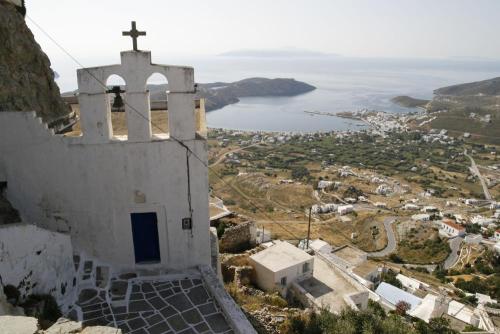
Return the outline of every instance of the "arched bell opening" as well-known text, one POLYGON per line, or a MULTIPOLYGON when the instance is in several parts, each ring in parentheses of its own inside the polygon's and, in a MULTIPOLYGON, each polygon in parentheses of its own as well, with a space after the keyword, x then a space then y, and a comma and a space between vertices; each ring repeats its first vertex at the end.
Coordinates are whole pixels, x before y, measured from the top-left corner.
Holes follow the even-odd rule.
POLYGON ((164 74, 158 73, 153 73, 148 79, 146 83, 146 88, 149 93, 149 103, 151 112, 152 134, 164 134, 168 133, 168 81, 164 74))
POLYGON ((109 105, 111 114, 111 118, 113 133, 114 136, 127 136, 128 130, 127 123, 127 119, 125 111, 125 106, 126 84, 125 80, 119 75, 114 74, 110 75, 106 81, 106 92, 108 95, 109 105))

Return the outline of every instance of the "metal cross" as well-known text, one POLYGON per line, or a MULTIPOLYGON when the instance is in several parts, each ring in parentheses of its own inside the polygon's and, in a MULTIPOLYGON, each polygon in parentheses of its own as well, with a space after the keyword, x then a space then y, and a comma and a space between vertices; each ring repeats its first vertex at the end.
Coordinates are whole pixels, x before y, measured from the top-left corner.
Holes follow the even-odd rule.
POLYGON ((142 31, 138 31, 136 28, 136 22, 134 21, 132 21, 132 25, 131 23, 132 28, 130 31, 126 31, 122 32, 122 35, 125 36, 129 36, 132 38, 133 42, 133 49, 134 51, 138 51, 137 44, 137 38, 140 36, 145 36, 146 34, 146 32, 142 31))

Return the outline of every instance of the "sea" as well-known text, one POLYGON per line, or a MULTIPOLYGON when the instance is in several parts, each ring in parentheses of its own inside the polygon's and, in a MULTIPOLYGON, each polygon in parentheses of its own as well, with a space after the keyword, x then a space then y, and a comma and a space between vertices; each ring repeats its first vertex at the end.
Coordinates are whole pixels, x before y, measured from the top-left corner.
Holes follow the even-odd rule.
MULTIPOLYGON (((253 77, 280 78, 292 78, 314 85, 317 89, 308 93, 292 97, 255 97, 241 98, 240 102, 207 113, 207 126, 214 128, 287 132, 302 132, 356 130, 364 129, 366 124, 354 120, 324 115, 312 115, 304 111, 327 113, 336 113, 342 111, 355 111, 363 109, 376 110, 395 113, 408 113, 416 109, 400 107, 390 101, 394 96, 405 95, 417 98, 432 99, 434 89, 452 85, 500 77, 500 60, 459 58, 437 59, 358 58, 339 56, 331 56, 307 58, 294 56, 286 58, 217 56, 205 57, 173 57, 159 55, 156 59, 164 63, 194 66, 195 72, 195 80, 200 83, 221 82, 230 82, 253 77)), ((64 91, 72 90, 76 81, 74 69, 64 69, 58 83, 64 91)), ((101 59, 96 65, 103 63, 101 59)))
POLYGON ((408 95, 416 98, 431 99, 435 89, 451 85, 482 80, 500 76, 500 61, 461 59, 437 60, 405 59, 379 59, 336 57, 273 59, 275 58, 215 57, 209 59, 192 60, 197 82, 229 82, 251 77, 284 78, 293 78, 313 85, 318 88, 311 92, 292 97, 255 97, 241 98, 240 102, 207 113, 207 126, 214 128, 287 132, 302 132, 356 130, 363 129, 366 125, 359 121, 327 115, 312 115, 304 111, 333 113, 366 109, 397 113, 405 113, 419 110, 401 107, 391 102, 393 96, 408 95))

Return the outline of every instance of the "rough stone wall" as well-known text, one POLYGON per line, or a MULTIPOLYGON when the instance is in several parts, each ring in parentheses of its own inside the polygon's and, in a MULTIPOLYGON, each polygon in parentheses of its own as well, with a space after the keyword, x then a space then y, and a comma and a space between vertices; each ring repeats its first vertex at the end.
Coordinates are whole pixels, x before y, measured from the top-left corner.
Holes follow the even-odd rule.
POLYGON ((239 252, 255 247, 256 243, 256 228, 254 222, 245 222, 247 223, 240 224, 230 228, 227 228, 224 233, 220 240, 219 248, 221 252, 225 252, 232 253, 239 252))
POLYGON ((31 294, 50 294, 54 296, 64 312, 72 302, 74 297, 73 281, 75 276, 73 258, 73 251, 69 235, 62 234, 48 231, 29 224, 12 224, 0 226, 0 281, 3 286, 10 284, 18 288, 22 299, 31 294))
POLYGON ((35 40, 23 17, 12 3, 0 0, 0 111, 35 111, 45 122, 50 122, 67 115, 70 111, 60 98, 60 91, 54 80, 54 74, 50 67, 50 61, 35 40))

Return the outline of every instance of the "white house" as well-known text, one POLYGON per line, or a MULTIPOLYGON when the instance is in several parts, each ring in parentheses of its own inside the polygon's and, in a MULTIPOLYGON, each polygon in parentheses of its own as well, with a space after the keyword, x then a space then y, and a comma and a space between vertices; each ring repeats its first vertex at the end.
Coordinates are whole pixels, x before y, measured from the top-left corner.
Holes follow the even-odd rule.
POLYGON ((274 245, 260 252, 250 256, 250 262, 256 272, 257 285, 264 290, 268 291, 272 291, 276 289, 285 297, 287 289, 293 282, 312 277, 314 262, 314 257, 287 242, 281 241, 277 241, 274 245))
POLYGON ((381 302, 387 307, 391 309, 395 309, 397 304, 401 301, 407 302, 410 306, 410 312, 414 310, 422 301, 422 299, 392 285, 385 282, 383 282, 376 288, 375 293, 381 298, 381 302))
POLYGON ((450 220, 443 220, 440 225, 440 233, 444 234, 448 236, 464 236, 466 231, 465 232, 465 227, 462 226, 450 220))
POLYGON ((477 245, 481 243, 482 241, 482 236, 479 234, 468 234, 467 236, 466 234, 464 241, 468 244, 475 244, 477 245))
POLYGON ((408 203, 404 205, 403 209, 406 210, 410 210, 414 211, 419 210, 419 206, 415 204, 409 203, 408 203))
POLYGON ((349 205, 351 204, 347 205, 343 205, 338 207, 337 210, 339 215, 344 215, 350 213, 354 211, 354 209, 353 205, 349 205))
POLYGON ((411 216, 412 220, 419 221, 430 221, 431 216, 428 214, 425 213, 421 214, 416 214, 411 216))
POLYGON ((324 189, 332 185, 333 183, 332 181, 320 180, 318 183, 318 189, 324 189))
POLYGON ((116 268, 131 269, 149 268, 182 269, 211 264, 209 224, 207 146, 203 128, 204 112, 196 109, 194 71, 192 67, 152 64, 150 51, 123 51, 121 55, 121 64, 81 69, 77 73, 78 80, 81 134, 57 135, 32 112, 0 112, 0 181, 7 184, 6 197, 20 213, 25 222, 37 222, 38 227, 69 234, 75 251, 85 253, 116 268), (169 85, 168 100, 168 124, 152 124, 147 80, 154 74, 163 76, 169 85), (106 83, 112 75, 119 75, 125 83, 123 95, 127 128, 126 136, 113 134, 109 92, 106 83), (152 128, 162 127, 163 133, 153 133, 152 128))
POLYGON ((422 282, 413 278, 400 274, 399 274, 395 277, 401 282, 402 286, 411 291, 414 292, 419 289, 424 289, 429 287, 429 285, 422 282))
POLYGON ((494 237, 496 241, 500 241, 500 230, 496 230, 494 233, 494 237))
POLYGON ((495 219, 493 218, 487 218, 480 215, 477 215, 471 218, 471 223, 473 224, 477 224, 483 227, 487 227, 490 225, 495 224, 495 219))
POLYGON ((478 327, 479 325, 479 318, 475 315, 473 310, 463 304, 456 301, 452 300, 449 304, 447 312, 448 315, 453 317, 468 324, 478 327))
POLYGON ((423 212, 428 213, 437 212, 439 211, 436 207, 432 206, 425 206, 420 210, 423 212))

